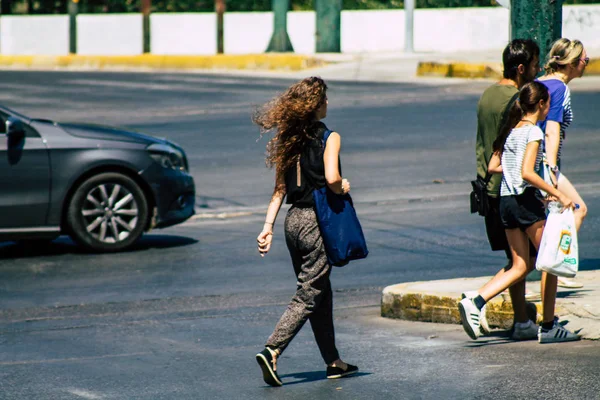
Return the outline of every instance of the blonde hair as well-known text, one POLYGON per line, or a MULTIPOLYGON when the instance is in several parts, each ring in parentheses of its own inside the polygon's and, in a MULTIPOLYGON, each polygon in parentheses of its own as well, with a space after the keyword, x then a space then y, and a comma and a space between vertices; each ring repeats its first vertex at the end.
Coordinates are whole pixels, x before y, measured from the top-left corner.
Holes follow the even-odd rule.
POLYGON ((578 40, 570 40, 565 38, 561 38, 554 42, 548 56, 548 60, 545 65, 545 70, 546 74, 550 74, 566 67, 566 66, 574 64, 578 62, 584 50, 583 44, 578 40))

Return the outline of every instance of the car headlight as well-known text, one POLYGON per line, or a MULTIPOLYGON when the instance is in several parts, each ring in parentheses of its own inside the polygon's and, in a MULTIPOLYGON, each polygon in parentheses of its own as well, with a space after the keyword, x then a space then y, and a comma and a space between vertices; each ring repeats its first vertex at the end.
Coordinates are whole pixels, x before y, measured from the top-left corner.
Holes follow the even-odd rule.
POLYGON ((183 153, 175 147, 165 144, 153 144, 149 146, 148 145, 147 150, 152 158, 159 164, 163 167, 169 169, 186 171, 186 166, 185 159, 183 153))

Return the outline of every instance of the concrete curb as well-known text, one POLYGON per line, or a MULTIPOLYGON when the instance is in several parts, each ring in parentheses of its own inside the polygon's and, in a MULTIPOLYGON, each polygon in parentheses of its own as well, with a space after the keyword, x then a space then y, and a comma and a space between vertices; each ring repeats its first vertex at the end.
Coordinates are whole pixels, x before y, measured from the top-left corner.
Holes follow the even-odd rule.
POLYGON ((502 76, 501 64, 487 63, 478 63, 456 62, 443 63, 433 62, 419 62, 416 75, 423 77, 445 77, 468 78, 487 78, 500 79, 502 76))
MULTIPOLYGON (((484 62, 480 63, 458 62, 419 62, 417 68, 416 76, 427 77, 445 77, 468 78, 481 78, 502 79, 502 65, 499 63, 484 62)), ((585 75, 600 75, 600 59, 591 59, 585 71, 585 75)))
MULTIPOLYGON (((393 318, 414 321, 455 324, 460 324, 460 315, 458 309, 458 303, 461 299, 461 293, 481 287, 491 279, 491 277, 481 277, 477 278, 465 278, 431 281, 411 282, 388 286, 382 291, 381 306, 381 317, 393 318)), ((600 339, 600 269, 592 271, 581 271, 577 276, 577 281, 585 286, 581 289, 570 289, 560 288, 556 304, 556 315, 560 316, 561 321, 568 322, 567 328, 573 331, 581 330, 582 338, 596 340, 600 339)), ((513 314, 511 300, 502 296, 498 296, 487 303, 487 317, 491 328, 510 329, 513 324, 513 314)), ((537 323, 541 318, 541 301, 533 302, 537 309, 537 323)), ((529 284, 528 287, 539 290, 539 282, 533 285, 529 284)))
MULTIPOLYGON (((400 284, 386 287, 382 292, 381 313, 382 317, 393 318, 412 321, 457 324, 461 323, 460 315, 458 309, 458 303, 461 299, 460 295, 448 293, 426 293, 415 291, 414 285, 427 283, 425 282, 414 282, 412 283, 400 284)), ((487 304, 487 319, 490 326, 495 328, 508 329, 512 328, 514 315, 511 302, 503 300, 502 296, 498 296, 487 304)), ((541 311, 541 304, 537 303, 538 317, 541 311)))
POLYGON ((210 70, 214 69, 221 70, 262 70, 297 71, 324 66, 326 62, 319 58, 295 54, 276 53, 272 54, 223 55, 207 56, 186 56, 156 55, 150 54, 127 56, 95 56, 77 55, 55 56, 12 56, 0 55, 0 67, 11 68, 63 68, 118 69, 164 69, 188 70, 199 69, 210 70))

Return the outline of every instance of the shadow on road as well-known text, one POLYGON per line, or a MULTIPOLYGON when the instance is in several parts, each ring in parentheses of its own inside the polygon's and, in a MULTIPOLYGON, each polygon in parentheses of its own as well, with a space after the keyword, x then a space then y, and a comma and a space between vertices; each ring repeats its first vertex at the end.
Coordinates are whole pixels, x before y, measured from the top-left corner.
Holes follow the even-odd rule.
MULTIPOLYGON (((0 259, 13 259, 72 254, 94 254, 77 245, 69 238, 64 235, 53 241, 35 240, 30 241, 8 242, 0 242, 0 259)), ((132 247, 120 253, 126 253, 142 251, 152 249, 164 249, 191 245, 197 243, 198 240, 187 237, 172 235, 166 235, 146 234, 137 242, 132 247)))
MULTIPOLYGON (((321 370, 319 371, 302 372, 280 375, 281 379, 288 378, 295 380, 291 382, 285 382, 284 386, 302 383, 315 382, 313 381, 325 380, 327 379, 325 370, 321 370)), ((342 378, 341 379, 350 379, 356 377, 362 376, 371 375, 371 373, 358 372, 358 373, 342 378)), ((340 379, 334 381, 340 381, 340 379)))

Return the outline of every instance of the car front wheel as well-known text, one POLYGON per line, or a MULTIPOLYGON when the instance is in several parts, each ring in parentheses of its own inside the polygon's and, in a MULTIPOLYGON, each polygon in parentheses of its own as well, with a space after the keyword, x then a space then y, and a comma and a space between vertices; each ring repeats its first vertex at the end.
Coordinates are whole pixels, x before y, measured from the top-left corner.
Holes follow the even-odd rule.
POLYGON ((143 192, 136 182, 121 173, 103 173, 92 177, 82 183, 76 190, 69 203, 67 215, 67 222, 71 235, 75 241, 91 250, 106 252, 123 250, 134 243, 143 233, 148 216, 148 205, 143 192))

